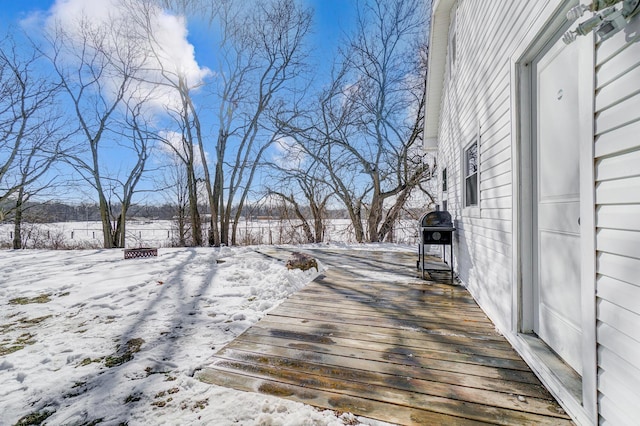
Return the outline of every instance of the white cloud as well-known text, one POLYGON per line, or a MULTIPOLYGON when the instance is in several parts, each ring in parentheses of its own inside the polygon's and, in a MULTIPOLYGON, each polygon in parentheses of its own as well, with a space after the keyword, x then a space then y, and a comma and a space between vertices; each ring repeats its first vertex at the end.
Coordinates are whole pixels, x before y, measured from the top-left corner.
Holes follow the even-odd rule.
MULTIPOLYGON (((163 140, 163 142, 159 144, 159 150, 160 158, 157 160, 161 163, 168 161, 173 164, 181 164, 181 161, 178 155, 179 152, 181 157, 186 158, 186 146, 180 133, 173 131, 162 131, 158 134, 163 140)), ((200 151, 200 145, 193 145, 194 164, 196 168, 203 166, 200 151)), ((207 163, 210 162, 209 154, 206 150, 205 153, 207 163)))
POLYGON ((291 137, 283 137, 276 140, 274 144, 275 152, 273 158, 273 160, 278 166, 288 170, 295 170, 300 169, 307 156, 302 146, 291 137))
POLYGON ((136 86, 138 96, 147 96, 153 94, 151 102, 156 111, 163 111, 167 106, 177 109, 180 105, 179 98, 176 92, 167 88, 159 88, 152 83, 164 82, 159 69, 164 69, 168 75, 175 76, 180 75, 190 88, 198 88, 211 73, 208 68, 200 66, 196 61, 194 47, 188 40, 187 20, 181 16, 171 15, 148 0, 58 0, 51 8, 44 24, 45 28, 50 31, 61 28, 76 42, 81 41, 83 28, 88 24, 93 31, 106 31, 103 47, 112 51, 129 49, 131 51, 136 49, 138 64, 145 71, 137 70, 137 76, 147 81, 136 86), (144 25, 149 27, 151 37, 147 37, 144 25))

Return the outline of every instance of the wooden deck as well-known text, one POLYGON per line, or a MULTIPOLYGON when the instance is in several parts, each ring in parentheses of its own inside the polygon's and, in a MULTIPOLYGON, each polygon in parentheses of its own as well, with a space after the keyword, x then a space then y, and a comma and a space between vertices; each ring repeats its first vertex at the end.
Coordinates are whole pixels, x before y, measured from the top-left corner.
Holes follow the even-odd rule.
MULTIPOLYGON (((330 267, 325 274, 294 295, 219 352, 211 366, 198 374, 201 381, 242 390, 270 394, 320 407, 403 425, 509 424, 554 425, 571 424, 569 418, 504 338, 497 333, 491 323, 464 288, 417 279, 416 254, 315 250, 312 254, 330 267)), ((275 249, 264 254, 282 258, 287 254, 275 249)))

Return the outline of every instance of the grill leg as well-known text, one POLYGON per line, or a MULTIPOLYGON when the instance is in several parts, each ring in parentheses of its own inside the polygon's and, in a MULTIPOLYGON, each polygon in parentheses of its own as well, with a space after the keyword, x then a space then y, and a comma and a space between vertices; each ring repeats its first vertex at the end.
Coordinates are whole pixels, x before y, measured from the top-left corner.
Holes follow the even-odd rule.
POLYGON ((420 258, 421 272, 422 278, 424 281, 425 277, 425 249, 424 244, 420 244, 420 252, 421 260, 420 258))
POLYGON ((453 284, 454 269, 453 252, 453 241, 451 241, 450 248, 450 271, 451 269, 450 276, 450 283, 453 284))

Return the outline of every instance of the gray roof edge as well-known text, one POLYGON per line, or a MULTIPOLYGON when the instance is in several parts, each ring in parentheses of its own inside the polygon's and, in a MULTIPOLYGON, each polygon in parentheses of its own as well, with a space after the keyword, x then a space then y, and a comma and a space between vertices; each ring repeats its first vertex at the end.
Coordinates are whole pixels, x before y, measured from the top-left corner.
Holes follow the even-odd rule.
POLYGON ((432 7, 432 11, 429 41, 429 52, 426 88, 425 119, 424 133, 425 149, 429 150, 438 149, 434 144, 437 140, 438 129, 440 117, 440 111, 446 65, 450 19, 451 10, 457 0, 434 0, 432 7))

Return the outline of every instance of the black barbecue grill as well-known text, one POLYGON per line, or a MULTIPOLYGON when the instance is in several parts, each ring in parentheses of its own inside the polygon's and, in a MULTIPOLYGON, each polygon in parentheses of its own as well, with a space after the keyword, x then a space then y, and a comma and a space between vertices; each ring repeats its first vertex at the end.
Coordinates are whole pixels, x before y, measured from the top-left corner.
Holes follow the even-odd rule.
POLYGON ((419 221, 421 240, 419 246, 419 255, 418 266, 422 273, 422 278, 425 279, 425 271, 427 270, 425 262, 425 245, 438 245, 442 246, 443 261, 446 263, 445 254, 445 246, 449 244, 450 250, 450 264, 451 282, 453 282, 453 232, 455 228, 453 225, 450 213, 446 211, 435 211, 424 214, 419 221))

